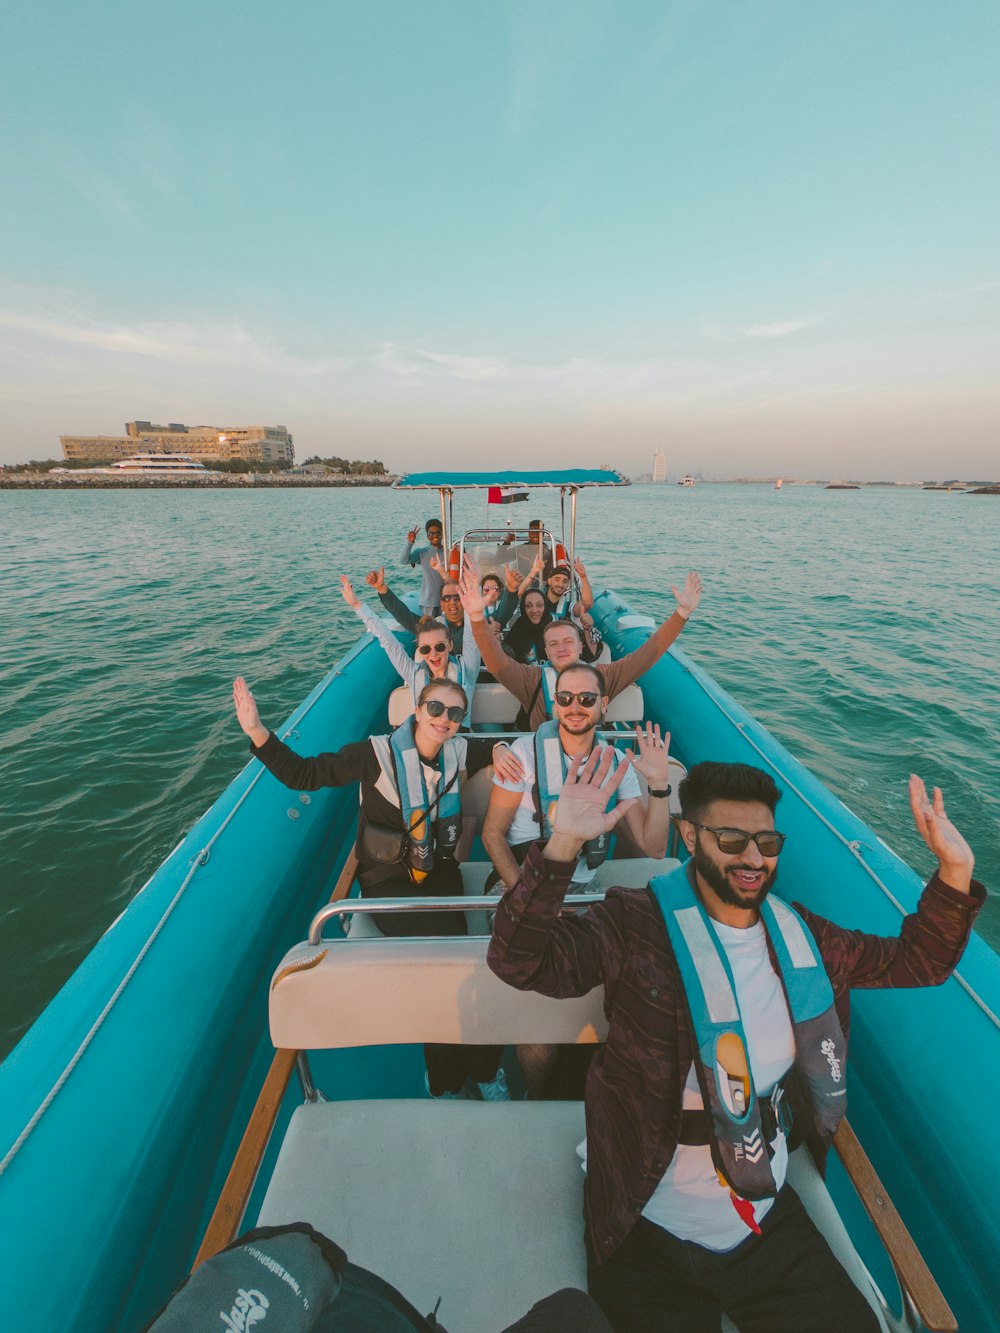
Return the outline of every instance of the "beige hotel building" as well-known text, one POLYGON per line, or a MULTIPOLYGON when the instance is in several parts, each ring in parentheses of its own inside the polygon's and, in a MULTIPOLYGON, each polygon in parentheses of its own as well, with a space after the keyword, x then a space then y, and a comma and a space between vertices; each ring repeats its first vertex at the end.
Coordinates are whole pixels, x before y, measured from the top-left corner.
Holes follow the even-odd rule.
POLYGON ((232 461, 236 460, 266 463, 294 463, 293 438, 284 426, 217 427, 213 426, 188 427, 178 423, 162 426, 146 421, 126 422, 126 436, 60 436, 64 459, 92 463, 115 462, 140 453, 182 453, 202 462, 232 461))

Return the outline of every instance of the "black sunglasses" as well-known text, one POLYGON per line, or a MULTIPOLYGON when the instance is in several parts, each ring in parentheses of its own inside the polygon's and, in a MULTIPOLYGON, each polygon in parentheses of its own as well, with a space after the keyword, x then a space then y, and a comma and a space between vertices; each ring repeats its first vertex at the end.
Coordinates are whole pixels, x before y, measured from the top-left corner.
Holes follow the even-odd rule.
POLYGON ((781 852, 786 836, 780 832, 770 831, 762 831, 755 833, 749 833, 742 830, 730 828, 712 828, 694 821, 689 821, 697 828, 714 833, 720 852, 737 855, 743 853, 751 840, 755 843, 761 855, 765 857, 777 857, 781 852))
POLYGON ((578 701, 582 707, 588 709, 593 707, 601 696, 596 692, 582 692, 556 691, 555 700, 560 707, 569 707, 574 701, 578 701))
POLYGON ((431 699, 426 702, 424 706, 431 717, 439 717, 446 713, 450 722, 461 723, 464 718, 466 709, 461 706, 447 706, 441 701, 437 699, 431 699))
POLYGON ((448 645, 442 641, 434 644, 425 644, 419 645, 417 650, 420 655, 427 655, 432 652, 438 653, 447 651, 448 645))
POLYGON ((460 594, 442 594, 440 598, 440 602, 460 601, 460 594))

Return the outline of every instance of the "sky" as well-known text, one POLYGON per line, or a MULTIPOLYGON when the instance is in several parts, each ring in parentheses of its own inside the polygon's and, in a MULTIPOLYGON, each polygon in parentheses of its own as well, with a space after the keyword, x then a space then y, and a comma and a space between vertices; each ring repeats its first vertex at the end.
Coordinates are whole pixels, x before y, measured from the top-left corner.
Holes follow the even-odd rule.
POLYGON ((634 475, 650 469, 654 448, 667 452, 670 474, 885 478, 1000 477, 1000 7, 992 0, 846 0, 834 6, 779 0, 287 0, 280 6, 255 0, 6 0, 0 22, 0 463, 59 457, 59 434, 120 434, 129 419, 216 425, 286 424, 298 456, 380 457, 390 468, 611 463, 634 475))

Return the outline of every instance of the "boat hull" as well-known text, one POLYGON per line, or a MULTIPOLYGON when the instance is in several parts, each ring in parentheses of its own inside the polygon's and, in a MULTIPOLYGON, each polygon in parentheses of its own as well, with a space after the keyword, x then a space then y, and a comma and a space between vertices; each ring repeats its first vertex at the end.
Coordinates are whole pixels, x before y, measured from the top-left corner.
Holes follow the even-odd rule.
MULTIPOLYGON (((190 832, 101 941, 0 1069, 0 1152, 14 1144, 60 1079, 65 1080, 0 1176, 0 1229, 6 1248, 0 1327, 131 1332, 158 1308, 189 1266, 272 1054, 266 1035, 267 985, 275 964, 328 894, 353 839, 358 799, 354 788, 312 794, 307 805, 251 762, 190 832), (155 937, 118 999, 100 1015, 155 931, 155 937), (96 1023, 96 1032, 70 1073, 66 1069, 96 1023)), ((853 1006, 850 1117, 965 1330, 990 1328, 995 1258, 1000 1242, 981 1106, 997 1104, 1000 1031, 956 979, 933 991, 857 993, 853 1006)), ((674 651, 642 679, 647 715, 671 728, 675 752, 688 764, 707 757, 756 763, 773 771, 784 789, 780 823, 790 837, 782 859, 781 892, 844 924, 895 936, 902 912, 914 908, 922 885, 915 875, 748 714, 683 654, 674 651)), ((280 729, 303 754, 332 749, 386 727, 386 697, 397 681, 383 653, 366 636, 280 729)), ((989 1009, 1000 1010, 1000 963, 983 942, 974 938, 960 972, 989 1009)), ((884 1290, 894 1289, 881 1252, 834 1168, 830 1184, 864 1258, 884 1290)), ((629 607, 613 594, 601 594, 594 613, 616 656, 640 645, 650 627, 628 627, 629 607)))

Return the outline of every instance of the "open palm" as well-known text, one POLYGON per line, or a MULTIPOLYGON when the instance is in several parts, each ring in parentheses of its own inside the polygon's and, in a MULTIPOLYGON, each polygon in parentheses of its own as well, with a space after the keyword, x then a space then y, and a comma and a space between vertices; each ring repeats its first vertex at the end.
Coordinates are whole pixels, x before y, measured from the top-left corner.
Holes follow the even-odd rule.
POLYGON ((588 758, 578 757, 571 760, 555 809, 552 824, 554 833, 583 842, 589 841, 611 831, 634 804, 634 798, 623 800, 609 811, 607 807, 612 796, 619 786, 629 766, 627 759, 619 764, 613 775, 608 778, 613 761, 612 747, 597 747, 588 758))

